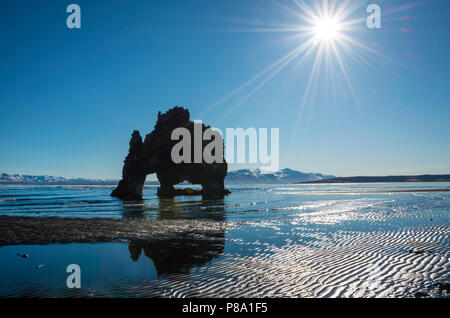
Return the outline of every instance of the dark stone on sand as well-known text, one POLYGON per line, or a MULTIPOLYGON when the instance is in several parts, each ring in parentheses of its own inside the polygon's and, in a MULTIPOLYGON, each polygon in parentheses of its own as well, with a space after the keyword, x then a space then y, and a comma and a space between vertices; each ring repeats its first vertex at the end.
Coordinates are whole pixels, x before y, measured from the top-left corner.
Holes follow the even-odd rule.
POLYGON ((409 250, 409 253, 412 253, 417 255, 424 254, 432 254, 432 252, 431 251, 419 250, 409 250))
MULTIPOLYGON (((137 200, 142 199, 142 190, 148 174, 156 173, 160 186, 157 194, 161 197, 170 197, 178 195, 199 195, 219 197, 229 193, 224 186, 224 180, 227 174, 227 164, 224 158, 222 163, 207 163, 203 161, 199 163, 194 163, 194 122, 190 120, 190 114, 188 110, 181 107, 175 107, 163 114, 158 113, 158 119, 153 131, 145 137, 143 142, 139 131, 134 131, 131 138, 129 152, 125 160, 122 175, 122 179, 117 187, 110 195, 127 200, 137 200), (171 156, 171 150, 179 141, 170 140, 173 130, 181 127, 188 129, 191 136, 192 155, 191 163, 173 163, 171 156), (187 180, 190 184, 198 184, 202 186, 202 191, 176 190, 173 186, 187 180)), ((202 136, 204 131, 211 127, 201 124, 202 136)), ((203 149, 209 142, 203 141, 202 149, 203 154, 203 149)))
MULTIPOLYGON (((199 240, 208 240, 218 232, 223 232, 225 224, 221 221, 207 220, 197 220, 188 224, 183 219, 161 220, 136 219, 82 218, 31 217, 20 217, 0 216, 0 246, 13 245, 38 245, 58 243, 89 243, 110 242, 139 241, 146 242, 154 240, 169 239, 178 235, 186 237, 194 237, 199 240)), ((29 254, 23 254, 22 257, 26 258, 29 254)))
POLYGON ((428 296, 428 294, 424 292, 416 292, 414 295, 415 298, 423 298, 428 296))
POLYGON ((443 291, 450 292, 450 283, 446 282, 438 282, 433 285, 435 286, 441 290, 443 291))

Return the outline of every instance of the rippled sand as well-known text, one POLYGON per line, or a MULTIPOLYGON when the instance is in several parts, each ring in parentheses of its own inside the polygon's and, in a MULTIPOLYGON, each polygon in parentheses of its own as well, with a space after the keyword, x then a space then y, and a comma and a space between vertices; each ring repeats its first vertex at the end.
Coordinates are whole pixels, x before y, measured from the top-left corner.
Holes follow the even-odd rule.
MULTIPOLYGON (((354 232, 337 234, 332 240, 321 242, 315 246, 288 245, 281 248, 262 245, 257 256, 237 258, 232 255, 225 255, 210 266, 194 270, 187 274, 172 275, 150 282, 142 281, 136 282, 128 281, 129 289, 123 291, 117 296, 168 297, 407 297, 411 297, 422 291, 431 296, 448 296, 448 292, 437 288, 437 282, 448 281, 450 265, 448 257, 450 247, 441 244, 444 240, 448 240, 448 227, 428 228, 395 232, 362 234, 354 232), (407 249, 425 248, 427 252, 413 253, 407 249)), ((99 293, 107 295, 107 289, 99 293)))
MULTIPOLYGON (((448 246, 442 246, 442 241, 448 238, 448 227, 438 227, 394 232, 361 234, 356 232, 340 233, 329 240, 325 240, 314 246, 287 245, 281 248, 269 247, 261 249, 261 253, 253 257, 239 258, 228 256, 207 269, 197 271, 189 278, 198 282, 186 287, 181 277, 162 286, 170 291, 165 295, 190 297, 200 295, 214 297, 365 297, 390 297, 412 295, 421 290, 440 296, 440 291, 430 288, 434 281, 449 279, 448 246), (427 252, 418 254, 405 251, 409 248, 413 249, 418 248, 427 248, 427 252)), ((146 293, 145 288, 140 289, 146 293)))

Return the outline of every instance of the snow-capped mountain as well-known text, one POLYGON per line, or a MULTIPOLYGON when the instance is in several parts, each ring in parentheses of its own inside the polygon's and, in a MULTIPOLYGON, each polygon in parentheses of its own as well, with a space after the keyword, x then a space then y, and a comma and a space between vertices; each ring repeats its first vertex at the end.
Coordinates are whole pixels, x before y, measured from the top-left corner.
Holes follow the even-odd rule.
POLYGON ((294 183, 308 181, 322 180, 326 179, 335 178, 331 175, 325 175, 318 173, 306 173, 287 168, 273 173, 263 171, 265 170, 257 169, 252 170, 250 169, 245 169, 233 171, 229 171, 226 177, 225 182, 229 184, 273 184, 294 183))
MULTIPOLYGON (((308 181, 315 181, 334 178, 334 176, 317 173, 306 173, 286 168, 273 173, 258 169, 251 170, 249 169, 245 169, 233 171, 229 171, 225 179, 225 183, 232 184, 273 184, 294 183, 308 181)), ((76 184, 117 184, 119 180, 111 180, 91 179, 79 178, 67 179, 62 177, 48 176, 38 176, 14 174, 0 173, 0 183, 7 184, 76 184)), ((147 184, 156 184, 159 182, 147 182, 147 184)))
POLYGON ((11 174, 1 173, 0 176, 0 182, 17 183, 52 183, 65 182, 68 180, 66 179, 61 177, 45 176, 33 176, 29 175, 11 174))
POLYGON ((82 178, 68 179, 62 177, 48 176, 47 175, 39 176, 26 175, 14 174, 0 173, 0 183, 20 183, 25 184, 46 184, 69 183, 75 183, 79 184, 86 183, 90 184, 91 183, 101 183, 118 182, 115 180, 86 179, 82 178))

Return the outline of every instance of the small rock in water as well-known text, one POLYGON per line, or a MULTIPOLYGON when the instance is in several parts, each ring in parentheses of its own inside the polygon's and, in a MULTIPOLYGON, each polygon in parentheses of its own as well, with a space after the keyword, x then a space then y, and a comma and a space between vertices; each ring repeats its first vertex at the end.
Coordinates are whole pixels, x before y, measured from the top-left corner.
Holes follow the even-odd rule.
POLYGON ((21 257, 23 258, 27 258, 30 256, 27 254, 21 254, 21 257))
POLYGON ((43 267, 45 265, 41 264, 35 267, 37 268, 35 269, 39 269, 43 267))

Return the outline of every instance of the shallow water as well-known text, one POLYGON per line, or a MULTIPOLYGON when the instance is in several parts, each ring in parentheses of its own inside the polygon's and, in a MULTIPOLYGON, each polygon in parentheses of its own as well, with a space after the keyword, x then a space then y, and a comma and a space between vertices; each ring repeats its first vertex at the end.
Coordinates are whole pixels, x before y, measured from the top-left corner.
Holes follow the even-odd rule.
POLYGON ((368 184, 229 186, 232 194, 221 200, 204 200, 199 196, 159 200, 156 195, 156 186, 145 186, 143 201, 125 202, 109 196, 113 186, 0 186, 0 215, 77 217, 140 218, 159 220, 186 220, 185 231, 180 231, 178 221, 176 235, 168 239, 145 242, 20 246, 0 246, 0 296, 61 297, 69 296, 148 297, 412 297, 421 290, 431 297, 447 297, 448 293, 436 284, 449 281, 450 231, 450 193, 438 191, 449 189, 450 183, 388 183, 382 184, 368 184), (66 288, 66 265, 80 264, 82 272, 82 289, 76 290, 66 288), (191 235, 197 227, 208 239, 201 239, 191 235), (216 226, 208 228, 203 220, 212 221, 216 226), (29 254, 28 258, 20 258, 19 254, 29 254))

